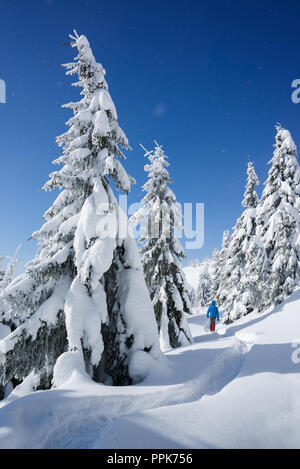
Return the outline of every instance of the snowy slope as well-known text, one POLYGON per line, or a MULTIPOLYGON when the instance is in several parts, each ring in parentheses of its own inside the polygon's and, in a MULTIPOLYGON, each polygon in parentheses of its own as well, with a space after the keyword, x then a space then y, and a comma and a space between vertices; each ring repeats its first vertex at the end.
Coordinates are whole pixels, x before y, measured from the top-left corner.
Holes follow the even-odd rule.
POLYGON ((28 380, 28 390, 16 389, 0 406, 0 448, 221 448, 300 447, 300 290, 297 290, 285 303, 274 310, 260 315, 252 314, 228 326, 217 324, 217 333, 211 334, 207 331, 207 320, 204 312, 188 318, 195 344, 167 352, 169 370, 153 369, 146 381, 139 385, 128 387, 111 387, 93 383, 83 374, 76 374, 63 386, 54 390, 37 392, 25 395, 30 389, 30 380, 28 380))
POLYGON ((210 272, 211 267, 210 266, 210 259, 207 259, 198 264, 191 264, 183 268, 186 278, 188 284, 195 289, 197 288, 200 274, 203 270, 204 270, 206 266, 210 272))

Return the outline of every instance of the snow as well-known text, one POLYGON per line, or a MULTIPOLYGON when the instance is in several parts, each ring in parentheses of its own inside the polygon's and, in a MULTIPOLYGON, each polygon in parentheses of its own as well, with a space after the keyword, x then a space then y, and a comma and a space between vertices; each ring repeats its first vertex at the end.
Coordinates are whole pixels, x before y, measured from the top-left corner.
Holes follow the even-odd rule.
POLYGON ((121 163, 112 156, 109 156, 105 161, 105 174, 114 175, 115 173, 118 174, 118 184, 116 181, 116 185, 118 188, 122 187, 125 193, 129 193, 132 181, 130 177, 128 175, 121 163))
POLYGON ((0 340, 4 339, 7 335, 9 335, 11 331, 9 327, 10 326, 8 326, 4 324, 0 323, 0 340))
POLYGON ((56 364, 54 379, 55 388, 49 391, 30 392, 34 386, 34 374, 31 375, 0 404, 0 448, 240 448, 300 448, 300 332, 300 314, 300 288, 290 298, 273 310, 269 310, 262 314, 252 313, 228 326, 217 322, 216 333, 208 333, 208 321, 203 310, 187 318, 195 343, 166 353, 168 365, 164 368, 147 354, 140 350, 133 352, 130 364, 131 374, 143 378, 146 369, 148 373, 143 382, 132 386, 107 386, 92 382, 84 370, 82 358, 77 352, 67 352, 60 357, 56 364))
POLYGON ((115 106, 109 93, 108 90, 102 89, 100 90, 99 91, 99 102, 101 109, 111 111, 112 114, 115 119, 117 119, 117 115, 115 106))
POLYGON ((63 310, 64 306, 64 299, 70 285, 70 278, 65 278, 56 286, 52 295, 40 306, 36 312, 36 314, 31 316, 28 321, 22 324, 0 341, 0 356, 12 350, 21 335, 29 336, 34 340, 39 329, 42 323, 55 324, 57 320, 57 312, 63 310))
POLYGON ((209 266, 209 262, 205 261, 204 261, 196 265, 189 265, 183 268, 187 282, 188 284, 196 290, 198 285, 199 277, 201 273, 205 268, 205 266, 209 266))
POLYGON ((94 366, 99 363, 104 347, 102 337, 99 333, 101 330, 101 323, 106 321, 107 317, 107 313, 106 298, 103 286, 100 282, 90 298, 87 294, 84 287, 77 277, 73 281, 70 289, 67 294, 65 304, 66 325, 68 334, 68 343, 71 350, 81 349, 82 341, 84 347, 91 350, 91 362, 94 366))
POLYGON ((137 350, 132 353, 130 358, 129 365, 129 374, 132 379, 134 384, 140 382, 145 379, 150 372, 152 366, 155 365, 150 355, 142 350, 137 350))
POLYGON ((103 137, 110 135, 111 130, 108 118, 106 113, 104 110, 100 110, 95 113, 94 125, 93 138, 98 136, 103 137))
POLYGON ((73 379, 74 375, 75 377, 77 372, 88 378, 88 376, 85 370, 85 366, 83 357, 79 350, 71 352, 65 352, 58 358, 54 368, 53 385, 56 388, 73 379))
MULTIPOLYGON (((162 356, 160 355, 158 342, 157 327, 154 315, 147 313, 152 310, 152 306, 150 298, 146 293, 147 288, 145 284, 143 274, 141 269, 125 269, 121 272, 119 281, 120 303, 124 305, 124 314, 126 318, 128 329, 128 335, 133 334, 134 340, 132 347, 133 352, 146 348, 150 348, 149 354, 149 358, 157 359, 162 364, 162 356)), ((133 379, 137 376, 131 376, 133 379)))

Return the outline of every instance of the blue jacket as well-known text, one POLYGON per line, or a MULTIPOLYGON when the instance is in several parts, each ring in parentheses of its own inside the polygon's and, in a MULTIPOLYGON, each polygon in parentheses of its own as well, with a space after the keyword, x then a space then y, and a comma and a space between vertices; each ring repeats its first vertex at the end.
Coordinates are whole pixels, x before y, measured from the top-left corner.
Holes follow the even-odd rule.
POLYGON ((217 318, 219 321, 219 311, 216 305, 214 300, 213 300, 207 311, 207 317, 213 318, 217 318))

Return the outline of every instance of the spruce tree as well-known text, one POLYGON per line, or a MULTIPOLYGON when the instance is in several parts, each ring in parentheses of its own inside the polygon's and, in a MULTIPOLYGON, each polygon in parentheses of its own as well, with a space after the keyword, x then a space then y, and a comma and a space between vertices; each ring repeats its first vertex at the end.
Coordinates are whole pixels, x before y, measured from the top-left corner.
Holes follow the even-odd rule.
POLYGON ((187 283, 187 288, 189 301, 191 306, 191 312, 197 305, 197 297, 195 288, 191 285, 187 283))
POLYGON ((174 192, 168 186, 172 181, 169 175, 167 158, 161 146, 156 143, 154 151, 146 152, 150 163, 145 166, 145 170, 148 174, 148 180, 143 187, 146 194, 142 201, 142 206, 132 218, 132 224, 141 223, 142 233, 140 237, 142 260, 145 277, 152 301, 160 335, 162 349, 174 348, 191 343, 192 339, 185 314, 191 314, 191 307, 184 273, 181 266, 180 260, 185 257, 183 247, 175 235, 176 228, 181 230, 180 213, 174 192))
POLYGON ((209 272, 207 263, 203 263, 203 266, 201 270, 199 275, 197 288, 196 293, 196 303, 198 307, 203 307, 207 305, 211 297, 211 285, 212 281, 209 272))
POLYGON ((236 223, 228 250, 228 256, 224 284, 224 292, 221 296, 223 306, 225 311, 224 318, 225 322, 230 322, 243 316, 255 310, 260 311, 262 306, 263 283, 266 258, 264 247, 257 235, 256 216, 256 210, 259 200, 255 187, 260 184, 251 161, 249 161, 247 171, 247 182, 242 205, 245 209, 241 216, 236 223))
POLYGON ((9 284, 12 280, 15 270, 16 267, 19 261, 18 257, 18 253, 20 249, 21 245, 19 245, 13 257, 8 257, 9 261, 6 267, 4 265, 4 255, 3 257, 0 253, 0 294, 9 284))
MULTIPOLYGON (((5 315, 7 311, 7 305, 3 298, 3 294, 2 293, 5 289, 11 282, 17 265, 20 261, 18 258, 18 253, 20 249, 21 245, 19 245, 13 257, 7 256, 9 261, 5 267, 4 262, 4 256, 0 255, 0 324, 2 328, 2 332, 4 329, 6 332, 11 329, 2 323, 5 321, 5 315)), ((0 341, 4 336, 0 332, 0 341)))
MULTIPOLYGON (((5 275, 4 256, 0 254, 0 317, 2 320, 2 316, 4 312, 4 306, 3 302, 1 298, 1 293, 3 289, 3 287, 4 279, 5 275)), ((7 334, 3 335, 2 333, 3 329, 3 325, 5 328, 0 319, 0 341, 7 334)), ((0 399, 4 399, 4 386, 0 384, 0 399)))
POLYGON ((211 296, 210 300, 215 300, 216 298, 219 287, 219 280, 220 282, 219 273, 220 254, 219 250, 215 248, 212 253, 211 268, 210 277, 211 275, 211 296))
POLYGON ((252 160, 248 162, 247 175, 247 181, 244 196, 244 198, 242 202, 242 206, 246 208, 256 208, 259 202, 259 198, 256 191, 256 187, 259 186, 260 182, 259 181, 253 165, 253 164, 252 160))
POLYGON ((300 272, 300 171, 297 156, 297 149, 289 131, 277 125, 276 141, 274 154, 270 162, 271 166, 260 203, 257 209, 257 219, 259 234, 266 250, 267 258, 266 273, 267 277, 264 288, 265 292, 265 306, 279 303, 292 293, 299 280, 300 272))
MULTIPOLYGON (((18 257, 18 252, 21 246, 19 245, 13 257, 9 257, 9 262, 5 268, 4 261, 4 256, 0 255, 0 340, 1 340, 9 335, 11 331, 10 327, 7 324, 3 323, 4 316, 6 312, 6 305, 1 294, 9 284, 12 280, 16 266, 19 261, 18 257)), ((7 392, 10 392, 13 383, 6 383, 6 385, 0 384, 0 399, 4 398, 7 392)))
POLYGON ((74 113, 67 123, 68 130, 55 141, 62 149, 62 154, 54 163, 62 166, 60 170, 54 171, 45 185, 44 190, 62 189, 56 200, 44 215, 46 222, 32 237, 39 240, 39 248, 35 259, 28 263, 24 274, 13 280, 4 292, 5 301, 9 307, 5 319, 14 331, 0 343, 0 382, 5 383, 14 378, 21 381, 33 371, 39 379, 38 388, 50 388, 55 365, 63 367, 67 361, 75 368, 85 364, 85 369, 93 379, 115 385, 124 385, 141 380, 151 359, 162 360, 153 309, 144 278, 136 243, 130 235, 120 233, 119 219, 123 218, 110 184, 110 178, 117 188, 128 194, 134 179, 127 174, 120 161, 126 157, 120 147, 129 148, 128 140, 119 125, 116 110, 108 90, 104 67, 95 61, 87 38, 74 33, 71 44, 79 52, 72 63, 65 64, 67 75, 79 76, 75 86, 81 89, 82 100, 64 105, 74 113))
POLYGON ((5 274, 4 260, 4 256, 0 253, 0 294, 4 286, 2 286, 5 274))
POLYGON ((224 300, 224 294, 226 298, 226 290, 224 290, 224 285, 226 282, 226 265, 228 254, 228 249, 230 242, 230 231, 226 229, 223 233, 222 246, 218 256, 218 261, 215 268, 214 277, 214 294, 213 299, 218 303, 216 304, 221 304, 224 300))

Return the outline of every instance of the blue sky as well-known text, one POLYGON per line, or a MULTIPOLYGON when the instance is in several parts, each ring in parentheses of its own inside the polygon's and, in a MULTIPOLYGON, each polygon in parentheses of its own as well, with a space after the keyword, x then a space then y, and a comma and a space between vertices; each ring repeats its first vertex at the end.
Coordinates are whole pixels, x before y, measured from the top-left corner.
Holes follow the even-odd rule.
POLYGON ((141 187, 147 177, 142 168, 145 163, 139 142, 151 149, 154 138, 163 144, 169 158, 171 175, 174 181, 173 188, 180 202, 203 202, 205 206, 205 241, 202 249, 187 252, 189 259, 210 255, 213 248, 220 246, 223 230, 231 228, 241 213, 248 155, 253 159, 261 182, 266 180, 268 168, 267 163, 272 155, 276 121, 289 129, 296 143, 300 144, 299 116, 300 106, 291 102, 291 82, 300 76, 299 22, 300 2, 249 1, 151 0, 105 1, 53 0, 1 0, 0 35, 1 66, 0 79, 5 80, 7 88, 7 104, 0 104, 1 139, 0 204, 1 211, 0 252, 11 255, 19 243, 23 243, 21 258, 26 261, 33 257, 36 250, 36 243, 26 241, 32 232, 40 227, 42 214, 56 198, 56 193, 44 193, 40 189, 53 169, 51 161, 59 155, 59 149, 53 145, 55 136, 64 132, 69 112, 60 108, 62 104, 78 98, 78 91, 70 87, 71 79, 66 77, 60 64, 70 61, 74 56, 74 50, 64 45, 73 28, 88 37, 96 59, 104 65, 111 94, 116 105, 120 124, 125 131, 133 148, 128 154, 126 169, 138 180, 128 200, 133 203, 142 197, 141 187))

